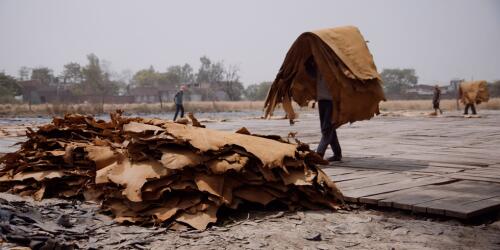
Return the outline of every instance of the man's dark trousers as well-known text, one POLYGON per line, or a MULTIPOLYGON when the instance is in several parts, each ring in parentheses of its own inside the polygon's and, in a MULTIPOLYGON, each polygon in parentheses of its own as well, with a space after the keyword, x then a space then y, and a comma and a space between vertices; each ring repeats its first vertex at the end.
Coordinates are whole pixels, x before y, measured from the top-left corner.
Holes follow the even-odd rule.
POLYGON ((467 115, 468 113, 469 108, 473 109, 472 110, 472 114, 475 115, 477 114, 476 111, 474 104, 467 104, 466 103, 465 108, 464 114, 467 115))
POLYGON ((321 131, 322 136, 316 151, 323 157, 329 144, 334 152, 334 156, 342 157, 341 148, 337 136, 336 129, 334 128, 331 120, 333 108, 333 102, 330 100, 318 100, 318 107, 320 119, 321 131))
POLYGON ((176 104, 176 109, 175 113, 174 118, 173 120, 175 121, 178 115, 179 111, 181 112, 180 115, 181 118, 183 118, 184 114, 184 109, 182 104, 176 104))

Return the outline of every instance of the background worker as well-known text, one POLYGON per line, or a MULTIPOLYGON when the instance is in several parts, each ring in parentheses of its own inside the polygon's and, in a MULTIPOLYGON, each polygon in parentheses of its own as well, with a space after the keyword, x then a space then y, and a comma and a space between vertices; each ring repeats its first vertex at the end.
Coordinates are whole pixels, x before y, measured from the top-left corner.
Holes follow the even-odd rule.
POLYGON ((175 121, 178 115, 178 114, 180 110, 180 117, 183 118, 184 116, 183 97, 184 91, 186 88, 186 86, 185 85, 181 85, 180 88, 180 90, 176 93, 174 97, 174 101, 176 108, 175 114, 173 120, 175 121))
POLYGON ((435 111, 436 116, 437 115, 439 110, 440 114, 443 114, 442 110, 440 108, 440 103, 441 91, 438 85, 435 85, 434 90, 433 101, 433 108, 435 111))
POLYGON ((321 73, 318 69, 316 65, 313 57, 310 57, 305 64, 306 71, 311 77, 315 79, 316 84, 318 108, 320 119, 321 134, 322 136, 316 151, 319 154, 323 157, 329 144, 331 147, 334 155, 326 160, 331 161, 340 161, 342 157, 341 148, 338 139, 335 127, 332 123, 333 99, 331 93, 328 88, 324 78, 321 73))

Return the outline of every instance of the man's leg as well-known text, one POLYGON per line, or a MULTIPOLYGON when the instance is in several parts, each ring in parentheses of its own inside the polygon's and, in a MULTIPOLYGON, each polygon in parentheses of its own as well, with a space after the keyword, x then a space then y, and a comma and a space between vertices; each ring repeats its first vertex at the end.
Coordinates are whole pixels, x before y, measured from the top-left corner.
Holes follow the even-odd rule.
POLYGON ((464 115, 468 115, 469 105, 471 104, 466 104, 465 106, 464 115))
POLYGON ((182 104, 178 106, 180 106, 181 113, 180 117, 183 118, 184 116, 184 108, 182 104))
POLYGON ((340 160, 342 157, 341 148, 339 143, 337 134, 335 129, 331 121, 332 120, 331 117, 333 109, 333 102, 331 102, 330 107, 329 113, 328 115, 328 119, 330 127, 330 132, 329 143, 332 149, 334 155, 331 159, 330 157, 329 160, 340 160))
POLYGON ((474 115, 478 114, 476 113, 475 104, 470 104, 472 110, 472 114, 474 115))
POLYGON ((176 104, 176 109, 175 114, 173 120, 174 121, 175 121, 178 115, 179 111, 179 105, 176 104))
POLYGON ((341 147, 339 143, 337 135, 336 130, 335 128, 332 128, 330 139, 330 145, 334 154, 334 160, 340 160, 342 157, 341 147))
POLYGON ((326 100, 319 100, 318 103, 318 108, 320 119, 321 134, 322 136, 317 148, 316 152, 322 156, 324 156, 325 153, 327 148, 330 141, 331 131, 331 122, 329 118, 330 116, 331 118, 331 102, 326 100))

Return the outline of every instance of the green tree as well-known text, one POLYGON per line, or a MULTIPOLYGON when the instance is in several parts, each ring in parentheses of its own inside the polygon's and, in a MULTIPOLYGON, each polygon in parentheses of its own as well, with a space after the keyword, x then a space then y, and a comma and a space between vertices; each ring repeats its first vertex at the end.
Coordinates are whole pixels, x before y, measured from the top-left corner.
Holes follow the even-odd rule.
POLYGON ((84 91, 88 94, 95 94, 103 96, 108 95, 117 94, 119 87, 115 81, 110 81, 110 73, 102 70, 100 62, 98 56, 92 54, 87 55, 88 63, 82 70, 82 74, 84 78, 84 91))
POLYGON ((387 93, 392 94, 390 93, 397 94, 402 94, 408 88, 413 86, 417 84, 418 78, 414 69, 384 69, 381 74, 382 79, 384 83, 384 87, 387 93))
POLYGON ((154 66, 150 66, 149 69, 146 69, 140 70, 133 75, 132 82, 137 86, 150 86, 148 87, 158 86, 158 84, 160 77, 161 77, 159 73, 157 73, 153 67, 154 66))
POLYGON ((63 82, 65 83, 76 84, 82 83, 84 76, 83 77, 82 67, 77 63, 71 62, 69 63, 64 65, 64 69, 62 73, 63 82))
POLYGON ((196 82, 201 83, 217 83, 223 81, 225 72, 224 66, 222 62, 219 62, 213 63, 208 57, 204 56, 200 58, 201 65, 196 76, 196 82))
POLYGON ((0 103, 10 102, 14 101, 14 96, 21 94, 21 89, 17 83, 16 79, 13 77, 4 73, 0 72, 0 103))
POLYGON ((230 66, 226 68, 222 67, 224 68, 223 74, 222 89, 227 95, 230 101, 236 101, 241 100, 244 91, 244 87, 243 85, 239 80, 240 76, 239 75, 239 69, 238 67, 234 65, 230 65, 230 66))
POLYGON ((46 67, 38 67, 40 68, 36 68, 32 69, 31 78, 31 80, 41 80, 39 81, 43 84, 51 84, 55 79, 54 75, 52 70, 46 67))
POLYGON ((263 82, 259 84, 252 84, 248 86, 245 90, 245 98, 252 101, 260 100, 264 100, 266 97, 272 83, 273 82, 263 82))
POLYGON ((85 84, 87 88, 86 88, 88 92, 102 92, 100 91, 103 87, 104 81, 103 77, 103 73, 99 63, 99 58, 94 54, 90 54, 87 56, 88 62, 88 64, 83 68, 82 73, 84 77, 85 84))
POLYGON ((193 68, 187 63, 183 65, 176 65, 168 67, 166 72, 163 74, 159 83, 162 85, 167 85, 174 86, 180 84, 186 84, 193 83, 194 81, 195 75, 194 77, 193 68))

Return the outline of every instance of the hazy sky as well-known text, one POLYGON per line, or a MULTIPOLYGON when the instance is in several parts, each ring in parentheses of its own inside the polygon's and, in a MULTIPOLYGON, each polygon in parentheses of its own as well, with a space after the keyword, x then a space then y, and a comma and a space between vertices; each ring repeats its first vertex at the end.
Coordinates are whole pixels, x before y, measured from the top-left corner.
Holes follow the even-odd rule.
POLYGON ((168 65, 190 63, 197 69, 200 56, 205 55, 214 60, 223 60, 227 64, 237 64, 240 68, 243 83, 248 84, 274 79, 288 49, 297 36, 305 31, 343 25, 354 25, 359 27, 366 40, 370 41, 369 46, 380 72, 383 68, 406 67, 416 68, 420 83, 447 82, 454 77, 492 80, 500 79, 500 1, 475 0, 465 1, 450 0, 380 1, 310 1, 274 0, 174 1, 82 1, 0 0, 0 70, 17 76, 19 67, 47 66, 59 73, 66 62, 86 63, 86 55, 93 52, 100 58, 111 62, 111 69, 118 72, 127 69, 135 71, 152 65, 158 70, 164 71, 168 65))

